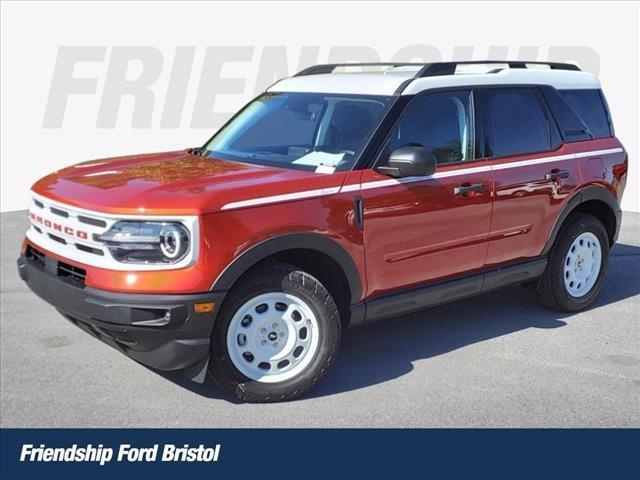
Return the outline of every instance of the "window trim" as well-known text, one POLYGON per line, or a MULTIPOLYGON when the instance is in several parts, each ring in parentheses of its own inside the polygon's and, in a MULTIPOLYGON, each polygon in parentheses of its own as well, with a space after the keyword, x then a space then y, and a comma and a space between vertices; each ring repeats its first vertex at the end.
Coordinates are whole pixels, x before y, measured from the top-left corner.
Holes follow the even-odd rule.
POLYGON ((386 138, 395 124, 397 120, 402 114, 407 106, 413 98, 413 96, 397 96, 389 107, 387 114, 383 115, 361 152, 359 157, 352 167, 352 171, 356 171, 371 168, 377 161, 379 153, 384 146, 386 138))
POLYGON ((473 118, 473 132, 474 140, 472 141, 474 152, 473 158, 457 161, 437 164, 436 168, 470 164, 485 160, 484 158, 479 158, 477 148, 478 122, 476 95, 477 88, 473 86, 457 86, 453 87, 448 87, 424 90, 414 95, 401 96, 407 99, 401 110, 397 112, 395 118, 384 132, 375 132, 375 135, 381 134, 381 139, 375 153, 372 157, 372 161, 368 161, 361 169, 372 169, 379 165, 382 160, 382 155, 389 142, 389 137, 391 133, 401 120, 412 103, 427 95, 437 94, 449 92, 469 92, 471 95, 471 106, 473 118))
POLYGON ((593 137, 596 138, 610 138, 615 137, 615 130, 609 106, 603 91, 602 88, 597 89, 597 90, 604 108, 609 128, 609 136, 605 137, 593 137))
POLYGON ((540 89, 540 85, 492 85, 488 86, 483 86, 478 88, 482 100, 483 118, 484 143, 483 155, 483 159, 490 161, 522 156, 544 154, 552 152, 556 152, 562 148, 565 143, 561 135, 557 122, 545 100, 540 89), (493 130, 491 120, 491 115, 487 103, 485 91, 499 89, 503 90, 512 89, 529 89, 533 91, 540 105, 543 114, 547 121, 549 140, 549 148, 547 149, 525 152, 512 153, 507 155, 485 155, 491 152, 491 145, 493 138, 493 130), (551 143, 553 139, 551 128, 553 128, 559 143, 554 147, 551 143))

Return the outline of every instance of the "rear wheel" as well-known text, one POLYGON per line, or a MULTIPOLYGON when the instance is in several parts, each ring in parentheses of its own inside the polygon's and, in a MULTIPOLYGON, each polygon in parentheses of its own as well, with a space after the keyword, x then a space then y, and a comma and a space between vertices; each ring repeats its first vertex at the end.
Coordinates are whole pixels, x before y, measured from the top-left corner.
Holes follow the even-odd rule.
POLYGON ((233 289, 221 312, 214 328, 209 373, 224 390, 244 401, 253 402, 272 402, 294 399, 312 388, 326 372, 336 356, 341 337, 341 322, 335 302, 323 285, 313 276, 290 265, 276 264, 259 268, 248 276, 238 287, 233 289))
POLYGON ((587 307, 595 299, 602 287, 609 254, 609 243, 607 233, 602 223, 596 218, 590 215, 579 213, 570 216, 561 230, 551 251, 545 272, 538 282, 537 288, 538 296, 543 304, 552 309, 567 312, 577 311, 587 307))

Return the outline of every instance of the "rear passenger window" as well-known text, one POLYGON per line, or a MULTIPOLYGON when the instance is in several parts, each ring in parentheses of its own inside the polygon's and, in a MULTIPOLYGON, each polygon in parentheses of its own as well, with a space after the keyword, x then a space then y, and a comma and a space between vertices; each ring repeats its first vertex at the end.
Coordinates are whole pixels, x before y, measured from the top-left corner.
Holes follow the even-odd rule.
POLYGON ((591 89, 587 90, 559 90, 577 115, 581 118, 596 138, 603 137, 607 137, 612 135, 607 112, 600 91, 596 89, 591 89))
POLYGON ((515 88, 495 89, 486 89, 486 107, 488 111, 490 132, 490 151, 487 156, 503 157, 552 150, 558 142, 556 127, 551 122, 546 115, 537 92, 531 88, 515 88))
POLYGON ((450 163, 473 159, 474 133, 474 120, 471 91, 465 90, 427 94, 416 97, 409 105, 390 135, 387 154, 400 147, 410 145, 418 145, 429 149, 435 156, 438 164, 450 163))

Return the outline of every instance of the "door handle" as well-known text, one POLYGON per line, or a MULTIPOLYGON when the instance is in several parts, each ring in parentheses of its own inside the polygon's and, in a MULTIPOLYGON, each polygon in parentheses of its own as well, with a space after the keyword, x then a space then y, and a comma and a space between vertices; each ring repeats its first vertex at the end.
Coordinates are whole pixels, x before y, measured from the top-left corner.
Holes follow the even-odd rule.
POLYGON ((553 169, 545 174, 545 180, 555 180, 559 179, 568 178, 570 173, 566 170, 557 169, 553 169))
POLYGON ((484 192, 484 183, 477 183, 475 184, 464 184, 454 187, 454 195, 459 196, 464 196, 472 192, 484 192))

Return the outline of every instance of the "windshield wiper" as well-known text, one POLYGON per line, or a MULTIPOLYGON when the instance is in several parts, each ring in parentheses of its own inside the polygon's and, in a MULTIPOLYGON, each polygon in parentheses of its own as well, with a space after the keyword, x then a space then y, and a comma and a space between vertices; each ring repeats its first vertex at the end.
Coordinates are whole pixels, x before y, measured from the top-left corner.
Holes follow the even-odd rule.
POLYGON ((275 156, 281 157, 282 155, 273 152, 267 151, 257 151, 255 152, 250 152, 248 156, 253 159, 259 159, 260 157, 267 158, 272 158, 275 156))
POLYGON ((194 147, 189 150, 189 153, 199 156, 205 156, 207 149, 204 147, 194 147))

